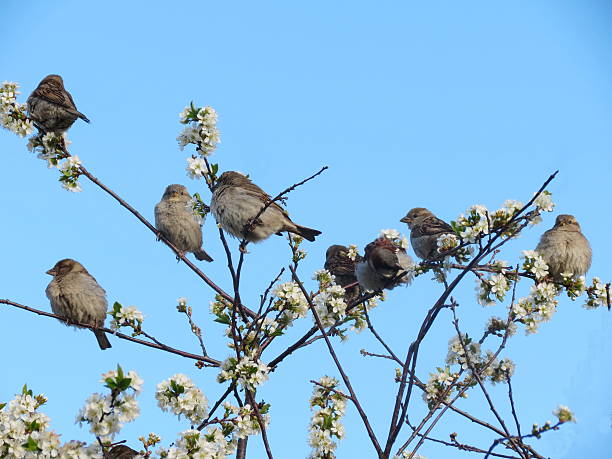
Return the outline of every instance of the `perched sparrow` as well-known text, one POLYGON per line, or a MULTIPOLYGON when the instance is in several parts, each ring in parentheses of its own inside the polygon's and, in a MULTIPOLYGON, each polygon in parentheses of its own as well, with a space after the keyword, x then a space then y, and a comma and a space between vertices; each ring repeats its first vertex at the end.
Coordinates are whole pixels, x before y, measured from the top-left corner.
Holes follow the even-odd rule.
MULTIPOLYGON (((357 263, 363 260, 362 256, 356 255, 355 260, 349 258, 348 253, 349 249, 341 245, 331 245, 326 252, 326 260, 324 268, 335 276, 335 280, 337 284, 343 287, 358 282, 355 273, 355 268, 357 263)), ((359 296, 360 290, 358 284, 345 290, 345 298, 348 303, 352 302, 359 296)))
MULTIPOLYGON (((52 310, 56 314, 62 316, 74 324, 70 325, 85 324, 103 328, 107 309, 107 302, 104 290, 80 263, 71 259, 62 259, 54 267, 45 273, 54 277, 46 289, 46 294, 50 301, 52 310)), ((109 348, 112 346, 103 331, 92 329, 102 350, 109 348)))
POLYGON ((139 453, 131 448, 125 445, 117 445, 112 447, 108 453, 108 459, 132 459, 136 457, 139 453))
POLYGON ((562 273, 571 273, 575 278, 586 274, 591 265, 592 253, 589 242, 581 232, 580 226, 576 219, 571 215, 559 215, 556 219, 555 225, 549 230, 542 235, 536 250, 542 257, 549 267, 549 274, 556 280, 562 280, 562 273))
POLYGON ((412 208, 400 221, 406 223, 411 231, 410 238, 411 244, 416 255, 420 258, 427 261, 434 261, 438 260, 440 256, 437 243, 439 237, 444 234, 455 234, 451 226, 442 220, 438 218, 426 208, 412 208))
POLYGON ((186 187, 182 185, 174 184, 166 188, 161 200, 155 207, 155 221, 156 227, 161 233, 166 238, 181 252, 192 252, 198 260, 204 260, 210 262, 214 261, 202 248, 202 236, 201 225, 197 220, 190 207, 191 197, 186 187))
POLYGON ((85 115, 78 111, 70 93, 64 87, 62 77, 54 74, 46 76, 32 93, 27 100, 27 109, 30 117, 34 122, 37 127, 46 132, 51 132, 62 133, 71 127, 78 117, 89 123, 90 121, 85 115))
POLYGON ((301 236, 310 241, 314 241, 320 231, 297 225, 289 217, 287 211, 274 202, 267 207, 254 223, 251 231, 245 234, 245 228, 270 200, 270 196, 245 176, 237 172, 229 171, 222 174, 218 179, 211 203, 211 210, 217 221, 224 229, 235 237, 241 239, 245 239, 250 242, 258 242, 267 238, 274 233, 279 234, 284 230, 301 236))
POLYGON ((402 283, 409 283, 412 279, 412 273, 408 274, 396 279, 397 276, 404 271, 408 271, 414 264, 411 258, 404 249, 399 248, 390 240, 384 237, 379 237, 365 247, 365 255, 363 261, 357 262, 355 273, 360 285, 365 289, 377 291, 385 288, 390 290, 402 283))

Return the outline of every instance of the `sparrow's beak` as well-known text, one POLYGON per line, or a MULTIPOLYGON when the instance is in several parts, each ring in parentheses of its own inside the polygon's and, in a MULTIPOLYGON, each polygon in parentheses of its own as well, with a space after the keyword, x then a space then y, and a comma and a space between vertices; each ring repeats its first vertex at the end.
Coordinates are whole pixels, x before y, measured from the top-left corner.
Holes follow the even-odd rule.
POLYGON ((411 220, 406 216, 407 217, 404 217, 399 221, 407 224, 409 224, 411 220))
POLYGON ((51 269, 47 271, 46 270, 46 274, 53 276, 55 276, 57 274, 55 270, 53 268, 51 269))

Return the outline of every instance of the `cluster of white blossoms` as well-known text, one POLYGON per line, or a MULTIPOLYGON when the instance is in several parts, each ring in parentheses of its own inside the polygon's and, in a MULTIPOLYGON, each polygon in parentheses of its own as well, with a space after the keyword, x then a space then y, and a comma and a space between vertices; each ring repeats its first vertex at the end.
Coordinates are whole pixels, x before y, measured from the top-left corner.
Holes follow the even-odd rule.
POLYGON ((49 457, 58 457, 60 449, 60 436, 53 431, 49 431, 50 419, 43 413, 36 410, 46 402, 46 398, 42 395, 33 396, 32 392, 24 386, 23 391, 7 404, 0 404, 0 457, 26 458, 49 457))
POLYGON ((199 155, 203 157, 209 156, 216 148, 218 143, 220 143, 220 137, 219 132, 216 126, 217 122, 217 112, 211 107, 196 108, 191 102, 190 106, 186 107, 180 115, 180 123, 187 125, 177 138, 181 151, 187 144, 195 144, 199 155))
POLYGON ((315 410, 312 417, 309 429, 310 431, 309 444, 313 449, 308 459, 330 459, 335 458, 334 450, 336 449, 337 445, 333 439, 335 436, 339 441, 344 437, 345 431, 341 420, 345 413, 346 407, 346 402, 345 397, 336 391, 339 381, 335 378, 324 376, 318 380, 319 384, 314 387, 312 396, 310 402, 311 409, 315 410))
POLYGON ((542 282, 541 283, 533 285, 529 296, 521 298, 512 306, 512 316, 513 320, 525 324, 526 334, 536 333, 540 323, 549 321, 555 312, 558 302, 555 297, 561 292, 561 288, 552 283, 542 282))
POLYGON ((358 247, 355 245, 352 244, 348 246, 348 248, 347 257, 353 261, 355 261, 358 257, 359 256, 358 247))
POLYGON ((507 322, 507 321, 498 317, 490 317, 486 325, 485 329, 487 334, 493 334, 499 336, 503 336, 507 331, 508 337, 513 336, 516 332, 517 328, 516 324, 512 321, 507 322))
MULTIPOLYGON (((595 309, 601 306, 609 306, 610 297, 609 284, 602 283, 599 277, 593 277, 591 286, 585 288, 587 295, 587 300, 584 306, 588 309, 595 309)), ((583 279, 583 283, 585 278, 580 278, 583 279)))
POLYGON ((158 384, 156 390, 155 396, 162 411, 169 411, 179 416, 183 415, 190 421, 192 425, 198 424, 204 420, 208 413, 208 401, 205 396, 189 377, 184 374, 175 374, 170 378, 158 384))
POLYGON ((389 240, 399 249, 407 250, 409 246, 408 239, 404 236, 398 231, 394 229, 384 229, 379 232, 379 237, 383 237, 389 240))
POLYGON ((192 179, 199 179, 205 176, 208 170, 206 163, 204 159, 200 157, 187 157, 187 165, 186 169, 188 177, 192 179))
POLYGON ((199 193, 195 193, 187 204, 187 208, 193 215, 198 224, 203 225, 206 217, 210 210, 209 206, 203 202, 199 193))
POLYGON ((538 210, 548 212, 552 212, 555 206, 554 202, 552 200, 552 195, 550 191, 544 190, 540 194, 534 201, 534 205, 538 210))
POLYGON ((76 421, 79 425, 88 424, 90 432, 98 437, 104 442, 112 441, 116 433, 120 431, 124 423, 133 421, 139 416, 140 411, 136 398, 141 390, 143 380, 132 370, 125 374, 119 365, 116 370, 112 370, 102 375, 101 381, 111 392, 105 395, 94 393, 87 399, 84 406, 77 414, 76 421))
POLYGON ((454 234, 446 233, 438 237, 437 242, 437 249, 439 253, 443 253, 452 249, 459 246, 460 242, 458 237, 454 234))
POLYGON ((68 152, 68 147, 71 143, 68 139, 66 132, 59 134, 51 132, 44 134, 40 133, 31 137, 28 142, 27 147, 30 152, 36 153, 39 159, 46 161, 48 168, 57 167, 60 173, 59 181, 62 183, 62 187, 68 191, 77 192, 82 191, 78 179, 81 174, 81 161, 77 155, 70 156, 68 152))
POLYGON ((450 367, 446 366, 445 368, 437 368, 437 373, 431 373, 427 384, 423 393, 423 399, 428 405, 429 409, 433 409, 439 403, 443 401, 447 402, 450 401, 450 395, 453 390, 448 390, 459 377, 459 373, 451 372, 450 367))
POLYGON ((345 301, 345 289, 339 285, 334 284, 329 286, 322 291, 315 297, 314 305, 318 316, 324 326, 333 326, 338 320, 342 320, 346 315, 346 311, 347 305, 345 301))
POLYGON ((22 137, 29 135, 33 131, 34 127, 32 123, 28 118, 26 114, 26 104, 17 103, 16 96, 21 93, 18 90, 18 84, 13 82, 3 82, 0 88, 0 121, 3 127, 22 137))
MULTIPOLYGON (((411 451, 404 451, 399 455, 395 455, 394 454, 393 459, 409 459, 412 453, 411 451)), ((411 459, 427 459, 426 456, 425 456, 418 454, 414 454, 411 459)))
POLYGON ((274 289, 273 293, 276 298, 274 302, 274 308, 281 312, 280 316, 278 320, 283 326, 283 328, 292 324, 295 319, 306 317, 309 309, 308 302, 299 286, 296 282, 291 281, 280 284, 274 289))
POLYGON ((134 306, 123 307, 119 302, 115 302, 112 310, 107 314, 111 315, 112 319, 110 323, 110 328, 117 331, 120 327, 127 326, 133 328, 135 333, 136 334, 140 332, 144 318, 143 314, 134 306))
POLYGON ((346 315, 346 311, 347 305, 345 299, 345 290, 342 286, 335 284, 335 277, 328 271, 324 269, 315 272, 313 278, 319 282, 319 291, 314 300, 315 309, 319 318, 324 326, 332 326, 339 320, 343 319, 346 315))
MULTIPOLYGON (((248 436, 259 434, 261 429, 257 416, 250 404, 246 404, 241 407, 232 405, 228 402, 224 402, 223 405, 225 412, 223 420, 224 432, 227 434, 231 433, 236 439, 246 438, 248 436)), ((268 426, 270 422, 270 417, 268 413, 270 406, 269 404, 261 404, 258 408, 264 427, 268 426)))
POLYGON ((562 405, 561 404, 558 408, 553 411, 553 415, 557 417, 559 422, 561 423, 570 422, 576 422, 576 420, 575 416, 572 412, 569 407, 562 405))
POLYGON ((491 351, 487 351, 484 361, 485 363, 489 363, 487 367, 483 370, 482 375, 487 378, 493 383, 507 382, 508 378, 513 376, 515 369, 515 364, 511 359, 505 358, 498 360, 491 351))
POLYGON ((468 359, 472 366, 477 368, 482 359, 480 347, 480 343, 472 340, 467 334, 462 334, 460 338, 457 334, 449 340, 448 351, 446 362, 449 364, 459 364, 463 370, 469 369, 468 359))
MULTIPOLYGON (((499 231, 503 229, 502 235, 506 237, 515 236, 515 232, 518 228, 515 220, 511 225, 511 221, 524 206, 521 202, 513 200, 507 200, 500 209, 490 212, 484 205, 475 205, 471 206, 467 209, 465 214, 461 214, 456 221, 452 222, 453 229, 457 232, 463 241, 470 243, 474 243, 484 236, 493 232, 499 231)), ((549 212, 553 210, 554 204, 552 201, 550 192, 544 190, 533 203, 535 209, 532 213, 527 215, 530 224, 535 224, 541 221, 539 213, 543 211, 549 212)))
POLYGON ((509 359, 505 358, 499 361, 491 351, 487 351, 484 356, 481 354, 480 343, 474 341, 466 334, 462 334, 460 339, 456 334, 449 342, 449 348, 446 362, 451 365, 456 364, 460 365, 463 370, 470 370, 470 364, 479 373, 482 378, 489 378, 493 383, 504 382, 514 373, 515 364, 509 359))
POLYGON ((466 214, 461 214, 453 226, 459 233, 461 239, 467 242, 472 243, 476 242, 481 236, 489 233, 490 225, 487 217, 488 211, 486 207, 482 205, 473 205, 467 209, 466 214))
POLYGON ((544 279, 548 274, 548 266, 544 260, 538 252, 531 250, 523 250, 521 258, 525 259, 524 260, 522 269, 535 275, 536 280, 544 279))
POLYGON ((504 300, 507 293, 510 289, 512 284, 504 273, 491 274, 489 277, 476 278, 476 285, 477 299, 478 303, 484 306, 491 306, 495 304, 496 300, 500 302, 504 300))
POLYGON ((168 449, 161 448, 158 452, 160 458, 175 459, 224 459, 236 451, 236 442, 231 440, 228 441, 219 427, 209 427, 206 432, 201 432, 197 430, 187 430, 180 433, 179 437, 172 447, 168 449))
POLYGON ((225 360, 221 367, 221 371, 216 379, 221 383, 230 380, 236 381, 244 388, 253 391, 260 385, 268 379, 269 367, 258 359, 252 356, 243 355, 239 360, 235 357, 230 357, 225 360))

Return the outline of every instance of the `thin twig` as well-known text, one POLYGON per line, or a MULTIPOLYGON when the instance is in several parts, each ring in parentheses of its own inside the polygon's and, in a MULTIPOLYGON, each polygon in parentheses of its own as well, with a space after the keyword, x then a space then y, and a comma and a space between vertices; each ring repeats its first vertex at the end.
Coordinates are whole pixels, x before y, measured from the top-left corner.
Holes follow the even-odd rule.
POLYGON ((382 450, 371 426, 366 414, 361 405, 353 389, 349 379, 344 370, 334 350, 330 340, 320 319, 314 305, 297 274, 293 266, 289 266, 294 280, 298 285, 307 301, 316 323, 319 330, 323 336, 329 352, 351 396, 351 400, 355 406, 363 422, 372 443, 379 456, 382 454, 382 450))
MULTIPOLYGON (((208 285, 221 296, 228 301, 233 302, 233 298, 217 285, 205 274, 187 258, 185 254, 179 250, 168 240, 146 219, 135 209, 113 191, 105 185, 88 171, 85 167, 81 165, 80 170, 81 174, 84 175, 95 184, 111 196, 138 219, 175 253, 177 257, 181 260, 193 271, 208 285)), ((249 316, 254 317, 255 313, 243 305, 242 307, 249 316)))
POLYGON ((127 335, 120 333, 108 328, 97 327, 87 324, 79 324, 72 322, 61 316, 17 303, 7 299, 0 299, 0 304, 5 304, 40 315, 57 319, 69 325, 75 325, 83 328, 87 328, 93 330, 99 330, 125 340, 131 341, 142 345, 161 350, 188 358, 204 362, 209 366, 219 367, 222 363, 215 359, 205 356, 194 354, 167 346, 159 342, 149 342, 127 335))

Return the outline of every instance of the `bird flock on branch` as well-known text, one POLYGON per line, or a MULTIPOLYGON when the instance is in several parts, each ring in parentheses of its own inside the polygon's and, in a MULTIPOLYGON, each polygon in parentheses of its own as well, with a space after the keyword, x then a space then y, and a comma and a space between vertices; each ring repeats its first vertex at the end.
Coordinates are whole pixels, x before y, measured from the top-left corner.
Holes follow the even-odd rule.
MULTIPOLYGON (((210 210, 223 230, 246 243, 263 241, 274 234, 292 233, 312 242, 322 232, 293 223, 288 212, 246 176, 238 172, 226 171, 214 183, 210 210)), ((410 282, 410 269, 414 264, 405 247, 386 237, 379 237, 365 246, 363 257, 350 252, 348 247, 341 245, 331 245, 326 252, 325 269, 335 276, 337 283, 346 289, 345 295, 348 302, 358 298, 362 290, 380 291, 410 282)), ((47 273, 53 277, 46 290, 53 312, 73 324, 85 324, 96 327, 103 327, 107 308, 106 292, 80 263, 71 259, 59 260, 47 273)), ((172 184, 165 189, 161 200, 155 207, 155 224, 158 231, 182 253, 191 252, 197 259, 209 262, 214 261, 202 247, 202 219, 195 215, 191 206, 192 198, 184 185, 172 184)), ((549 275, 556 282, 569 273, 576 278, 585 274, 591 265, 591 248, 576 219, 571 215, 559 215, 553 227, 542 235, 536 251, 548 265, 549 275)), ((65 88, 60 75, 47 75, 27 99, 28 115, 40 132, 62 134, 79 118, 89 123, 89 119, 78 110, 70 93, 65 88)), ((427 262, 440 262, 446 254, 440 252, 439 240, 446 235, 458 236, 451 225, 438 218, 426 208, 417 207, 409 211, 400 221, 407 224, 410 231, 410 243, 416 256, 427 262)), ((104 332, 94 329, 100 348, 105 349, 111 346, 104 332)), ((246 250, 242 243, 241 250, 246 250)))

